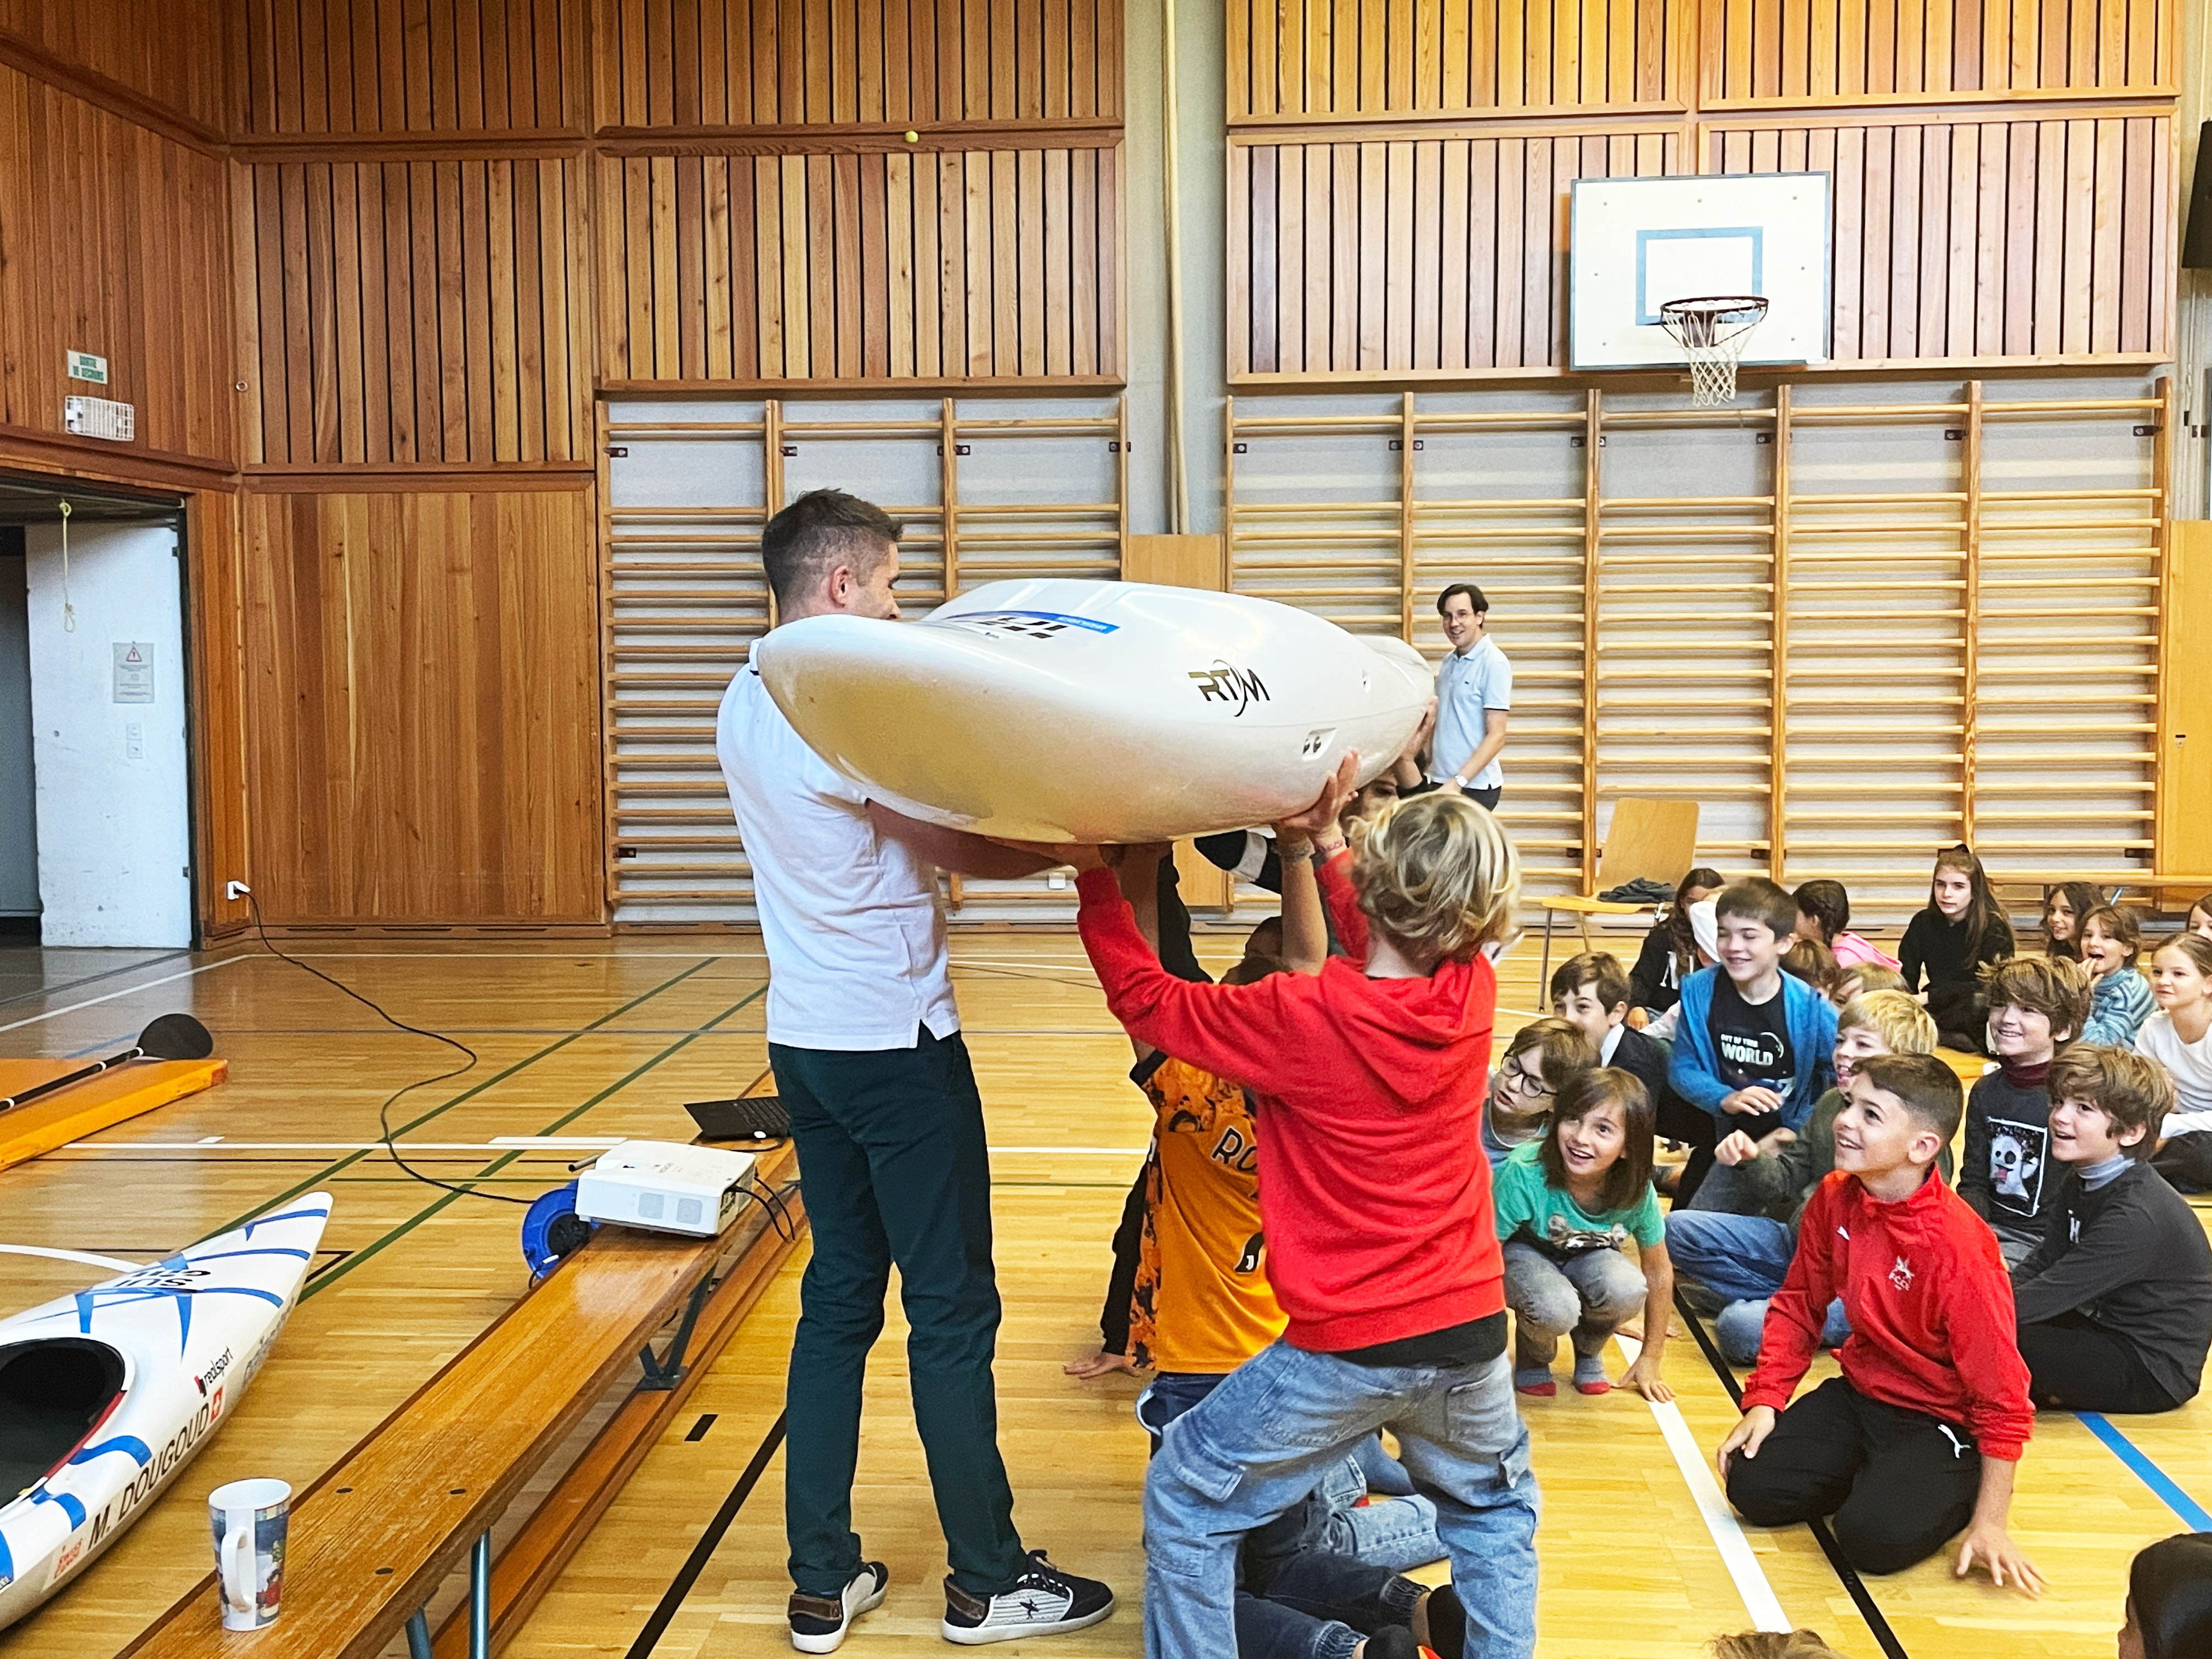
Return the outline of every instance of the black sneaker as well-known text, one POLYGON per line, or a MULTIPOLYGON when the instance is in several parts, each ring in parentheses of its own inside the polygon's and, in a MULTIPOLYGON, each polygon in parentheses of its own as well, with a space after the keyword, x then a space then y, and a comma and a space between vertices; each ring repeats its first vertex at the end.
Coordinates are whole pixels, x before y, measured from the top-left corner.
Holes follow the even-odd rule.
POLYGON ((832 1653, 842 1644, 854 1618, 875 1608, 884 1601, 888 1582, 888 1570, 882 1562, 865 1562, 839 1597, 817 1596, 794 1592, 789 1601, 787 1612, 792 1646, 805 1654, 832 1653))
POLYGON ((1365 1638, 1364 1647, 1365 1659, 1422 1659, 1422 1650, 1407 1628, 1399 1626, 1384 1626, 1365 1638))
POLYGON ((1029 1565, 1013 1588, 989 1597, 976 1597, 959 1589, 948 1576, 945 1581, 946 1610, 940 1629, 946 1640, 963 1645, 977 1645, 1085 1629, 1103 1621, 1114 1611, 1115 1597, 1107 1584, 1066 1573, 1050 1565, 1042 1549, 1029 1552, 1029 1565))

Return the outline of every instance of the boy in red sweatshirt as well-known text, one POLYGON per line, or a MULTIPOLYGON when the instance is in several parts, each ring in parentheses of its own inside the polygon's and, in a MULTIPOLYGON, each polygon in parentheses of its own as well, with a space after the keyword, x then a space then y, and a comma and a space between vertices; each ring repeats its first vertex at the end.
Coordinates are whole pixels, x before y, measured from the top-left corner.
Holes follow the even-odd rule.
POLYGON ((1716 1455, 1731 1504, 1755 1525, 1779 1526, 1828 1516, 1844 1557, 1863 1572, 1892 1573, 1925 1559, 1965 1527, 1954 1571, 1963 1577, 1978 1559, 1996 1582, 2037 1592, 2043 1582, 2006 1531, 2017 1465, 2033 1428, 2027 1368, 2017 1351, 2010 1281, 1994 1235, 1933 1169, 1961 1121, 1963 1091, 1948 1065, 1929 1055, 1870 1057, 1853 1074, 1834 1127, 1836 1170, 1814 1190, 1802 1215, 1797 1249, 1784 1285, 1771 1302, 1759 1362, 1742 1395, 1743 1416, 1716 1455), (1838 1352, 1843 1373, 1782 1411, 1819 1347, 1826 1310, 1841 1295, 1853 1333, 1838 1352))
POLYGON ((1363 829, 1357 854, 1347 854, 1335 824, 1356 763, 1350 756, 1320 801, 1287 824, 1315 837, 1281 856, 1318 860, 1321 889, 1346 951, 1313 977, 1284 974, 1248 986, 1194 985, 1162 970, 1097 848, 1061 849, 1081 871, 1079 928, 1113 1012, 1134 1038, 1249 1085, 1260 1108, 1259 1194, 1273 1284, 1288 1328, 1166 1430, 1146 1484, 1146 1645, 1151 1659, 1206 1659, 1235 1651, 1235 1559, 1239 1539, 1305 1497, 1322 1472, 1382 1427, 1394 1431, 1416 1488, 1433 1501, 1468 1626, 1467 1648, 1490 1659, 1528 1659, 1534 1649, 1536 1489, 1504 1353, 1503 1270, 1479 1127, 1496 1000, 1496 978, 1484 950, 1508 927, 1519 878, 1515 851, 1489 812, 1454 793, 1403 800, 1363 829))

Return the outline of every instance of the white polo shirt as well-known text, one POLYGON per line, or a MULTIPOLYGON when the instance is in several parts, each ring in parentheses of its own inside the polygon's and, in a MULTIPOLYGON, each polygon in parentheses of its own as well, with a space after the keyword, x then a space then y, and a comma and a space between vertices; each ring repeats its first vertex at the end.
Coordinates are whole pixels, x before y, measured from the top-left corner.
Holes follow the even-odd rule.
MULTIPOLYGON (((1431 745, 1431 769, 1433 781, 1449 781, 1474 754, 1486 735, 1486 709, 1510 709, 1512 678, 1510 660, 1486 632, 1467 652, 1448 653, 1439 666, 1437 678, 1438 710, 1431 745)), ((1467 787, 1480 790, 1503 787, 1501 759, 1494 756, 1468 783, 1467 787)))
POLYGON ((902 842, 880 832, 866 816, 866 791, 834 770, 807 746, 769 696, 757 671, 749 665, 734 678, 719 708, 717 752, 752 873, 755 897, 770 965, 766 1025, 771 1043, 841 1052, 911 1048, 921 1026, 940 1039, 959 1030, 934 871, 902 842))

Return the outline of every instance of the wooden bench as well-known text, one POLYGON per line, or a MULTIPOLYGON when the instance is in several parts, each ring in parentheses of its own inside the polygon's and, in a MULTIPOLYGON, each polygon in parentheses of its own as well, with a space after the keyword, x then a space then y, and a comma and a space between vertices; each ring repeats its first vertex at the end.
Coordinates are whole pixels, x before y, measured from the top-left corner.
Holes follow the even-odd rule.
MULTIPOLYGON (((413 1659, 429 1659, 426 1605, 465 1556, 471 1563, 465 1651, 477 1659, 491 1654, 495 1601, 508 1631, 528 1612, 640 1458, 702 1360, 695 1336, 730 1334, 788 1253, 804 1217, 789 1199, 789 1238, 757 1206, 744 1212, 733 1233, 709 1242, 606 1227, 538 1284, 293 1503, 281 1618, 258 1633, 225 1633, 212 1572, 124 1650, 120 1659, 201 1659, 251 1650, 252 1659, 374 1659, 404 1629, 413 1659), (491 1529, 503 1512, 630 1365, 644 1369, 637 1389, 570 1473, 598 1490, 556 1492, 507 1551, 505 1597, 492 1561, 491 1529), (750 1232, 750 1239, 726 1274, 715 1278, 717 1261, 750 1232), (652 1345, 672 1320, 679 1325, 665 1353, 652 1345), (607 1441, 643 1433, 633 1449, 607 1441)), ((757 1174, 773 1190, 795 1175, 795 1158, 787 1143, 763 1152, 757 1174)))
MULTIPOLYGON (((218 1057, 195 1060, 142 1060, 119 1066, 24 1105, 0 1113, 0 1170, 222 1083, 227 1075, 227 1062, 218 1057)), ((0 1060, 0 1098, 44 1084, 80 1066, 81 1060, 0 1060)))

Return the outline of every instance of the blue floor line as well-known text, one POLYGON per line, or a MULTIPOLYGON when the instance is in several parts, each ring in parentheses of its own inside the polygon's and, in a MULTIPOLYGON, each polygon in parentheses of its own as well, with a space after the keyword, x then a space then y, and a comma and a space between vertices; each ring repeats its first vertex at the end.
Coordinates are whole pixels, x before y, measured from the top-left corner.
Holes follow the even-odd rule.
POLYGON ((2083 1412, 2075 1413, 2080 1420, 2133 1473, 2195 1531, 2212 1531, 2212 1516, 2175 1482, 2145 1454, 2100 1413, 2083 1412))

